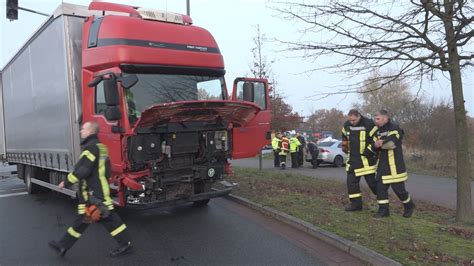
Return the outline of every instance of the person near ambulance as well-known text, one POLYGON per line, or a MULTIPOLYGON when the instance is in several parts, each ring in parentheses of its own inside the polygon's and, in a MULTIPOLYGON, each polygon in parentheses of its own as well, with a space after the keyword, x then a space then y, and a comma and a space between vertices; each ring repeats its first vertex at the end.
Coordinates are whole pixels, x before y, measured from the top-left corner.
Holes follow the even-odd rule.
POLYGON ((296 134, 292 134, 291 138, 289 140, 290 145, 291 163, 291 167, 294 168, 298 168, 299 166, 299 152, 301 145, 301 144, 297 137, 296 138, 296 134))
POLYGON ((366 149, 367 145, 372 141, 377 128, 372 120, 361 115, 357 109, 351 109, 348 114, 348 119, 345 123, 342 129, 342 150, 349 155, 346 162, 347 181, 348 197, 349 195, 350 204, 345 207, 345 211, 358 211, 362 210, 362 194, 360 188, 360 180, 363 175, 371 191, 376 194, 377 190, 377 186, 375 178, 376 164, 376 158, 373 153, 369 154, 372 156, 367 156, 366 149))
POLYGON ((389 205, 388 190, 390 186, 404 206, 404 210, 403 217, 408 218, 412 216, 415 206, 410 196, 405 187, 405 183, 408 178, 403 156, 402 143, 404 132, 399 126, 391 122, 387 110, 381 110, 376 113, 375 120, 378 129, 374 137, 374 147, 369 144, 368 149, 378 154, 378 158, 376 175, 377 185, 377 200, 379 207, 375 217, 380 218, 386 217, 390 215, 389 210, 389 205))
POLYGON ((274 167, 280 167, 279 152, 280 154, 280 145, 282 136, 281 132, 276 132, 275 135, 272 140, 272 146, 274 158, 274 167))
POLYGON ((280 144, 280 150, 279 154, 280 168, 282 170, 286 169, 286 158, 289 151, 289 140, 287 136, 285 135, 283 135, 280 144))
POLYGON ((73 172, 68 175, 66 181, 62 181, 59 185, 60 188, 68 187, 77 183, 79 188, 78 195, 77 217, 72 226, 68 228, 65 234, 60 241, 50 241, 49 246, 55 250, 62 258, 69 249, 70 249, 86 230, 91 223, 98 222, 104 226, 110 234, 118 243, 118 247, 110 252, 111 257, 122 255, 128 252, 132 249, 131 237, 126 226, 118 215, 114 210, 113 202, 110 196, 110 190, 108 180, 111 168, 106 146, 99 142, 97 134, 99 133, 99 125, 95 122, 85 122, 82 127, 80 133, 82 140, 81 144, 83 148, 79 161, 75 164, 73 172))

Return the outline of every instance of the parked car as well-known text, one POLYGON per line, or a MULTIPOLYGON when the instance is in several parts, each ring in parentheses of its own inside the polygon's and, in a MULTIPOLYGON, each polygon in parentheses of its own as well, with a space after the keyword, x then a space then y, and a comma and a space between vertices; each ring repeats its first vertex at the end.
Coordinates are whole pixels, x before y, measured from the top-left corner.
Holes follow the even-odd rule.
MULTIPOLYGON (((336 167, 340 167, 344 165, 348 155, 343 152, 341 147, 342 145, 342 141, 333 139, 330 140, 325 140, 317 143, 319 150, 318 163, 328 163, 332 164, 336 167)), ((311 161, 311 154, 307 153, 306 161, 311 161)))

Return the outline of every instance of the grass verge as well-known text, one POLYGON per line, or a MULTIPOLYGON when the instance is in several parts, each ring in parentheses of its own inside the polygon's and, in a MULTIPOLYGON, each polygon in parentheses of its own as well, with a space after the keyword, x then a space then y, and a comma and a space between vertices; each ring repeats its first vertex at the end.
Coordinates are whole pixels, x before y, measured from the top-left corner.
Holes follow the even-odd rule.
POLYGON ((242 168, 235 168, 235 174, 234 181, 240 183, 233 193, 263 205, 271 207, 311 223, 319 227, 367 247, 398 261, 403 264, 420 265, 438 264, 469 265, 474 264, 474 225, 461 225, 453 223, 454 211, 424 202, 416 202, 417 208, 414 217, 407 219, 401 216, 403 209, 398 199, 391 195, 391 217, 379 220, 371 218, 377 207, 374 196, 368 198, 369 192, 363 191, 365 202, 365 211, 347 214, 343 209, 343 205, 348 203, 345 185, 337 182, 320 180, 310 177, 272 171, 260 171, 256 169, 242 168))

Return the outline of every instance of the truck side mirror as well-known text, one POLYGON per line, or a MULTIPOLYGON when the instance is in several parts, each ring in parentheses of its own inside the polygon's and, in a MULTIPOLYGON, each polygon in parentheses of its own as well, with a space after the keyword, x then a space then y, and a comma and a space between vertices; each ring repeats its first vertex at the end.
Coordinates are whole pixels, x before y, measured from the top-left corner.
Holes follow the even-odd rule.
POLYGON ((254 100, 254 87, 252 82, 245 82, 243 85, 243 100, 246 101, 253 102, 254 100))
POLYGON ((104 114, 107 120, 109 121, 113 121, 120 120, 121 118, 121 114, 120 110, 118 106, 106 106, 108 107, 104 110, 104 114))
POLYGON ((109 106, 117 106, 120 104, 120 100, 116 77, 113 75, 108 79, 104 80, 104 91, 105 101, 108 107, 109 106))
POLYGON ((138 82, 138 78, 137 78, 136 74, 123 74, 120 80, 124 89, 128 89, 132 87, 138 82))

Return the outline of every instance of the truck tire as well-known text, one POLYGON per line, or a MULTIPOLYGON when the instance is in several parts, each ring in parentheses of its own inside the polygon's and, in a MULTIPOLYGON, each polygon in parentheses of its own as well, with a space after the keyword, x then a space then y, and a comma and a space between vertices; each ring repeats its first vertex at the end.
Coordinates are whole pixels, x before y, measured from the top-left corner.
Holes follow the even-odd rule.
POLYGON ((334 158, 334 162, 333 163, 335 167, 339 167, 343 166, 344 162, 344 161, 342 157, 343 156, 338 155, 334 158))
POLYGON ((21 164, 17 164, 17 177, 22 180, 25 181, 25 165, 21 164))
POLYGON ((209 203, 210 199, 206 199, 204 200, 194 201, 193 204, 193 206, 199 207, 201 206, 205 206, 209 203))
POLYGON ((35 176, 36 171, 36 167, 30 166, 28 165, 24 167, 24 174, 25 172, 24 178, 28 194, 35 194, 39 192, 40 192, 41 187, 38 185, 31 182, 31 178, 34 178, 35 176))

